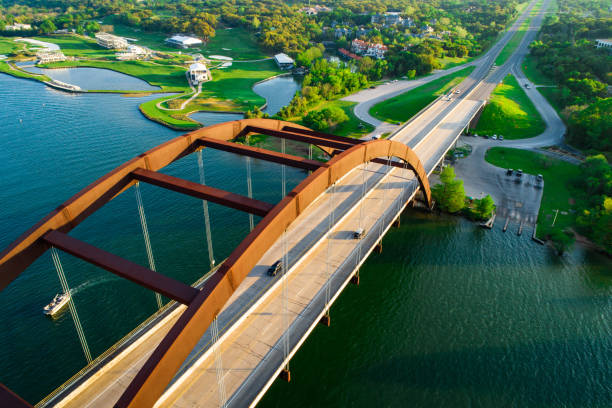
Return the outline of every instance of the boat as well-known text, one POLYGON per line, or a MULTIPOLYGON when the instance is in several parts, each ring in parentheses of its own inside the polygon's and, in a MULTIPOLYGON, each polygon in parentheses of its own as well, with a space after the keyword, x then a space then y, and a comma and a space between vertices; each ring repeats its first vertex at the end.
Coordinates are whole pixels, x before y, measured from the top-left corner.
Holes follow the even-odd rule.
POLYGON ((56 294, 56 295, 50 303, 43 308, 43 313, 48 316, 53 316, 66 306, 70 300, 70 295, 71 294, 67 293, 56 294))

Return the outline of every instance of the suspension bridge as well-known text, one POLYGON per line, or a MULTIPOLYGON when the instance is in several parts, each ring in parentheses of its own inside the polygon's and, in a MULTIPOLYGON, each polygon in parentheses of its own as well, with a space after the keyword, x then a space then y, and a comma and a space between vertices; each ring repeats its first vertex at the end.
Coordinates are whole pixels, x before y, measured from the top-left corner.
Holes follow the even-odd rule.
MULTIPOLYGON (((504 66, 492 69, 494 59, 510 36, 506 36, 450 97, 440 97, 385 140, 356 140, 318 132, 291 123, 268 119, 247 119, 210 126, 175 138, 123 164, 81 191, 23 234, 0 255, 0 290, 4 288, 45 252, 51 251, 53 264, 64 291, 70 292, 62 267, 62 257, 74 256, 156 292, 159 311, 101 356, 92 357, 80 323, 75 302, 70 301, 70 310, 88 365, 42 401, 37 406, 80 407, 109 406, 124 407, 177 406, 238 407, 255 405, 276 378, 291 379, 290 360, 316 325, 331 323, 330 307, 348 283, 359 284, 359 268, 373 250, 382 250, 382 240, 387 230, 398 223, 400 214, 408 204, 420 202, 423 207, 432 208, 428 177, 483 109, 487 97, 515 61, 510 59, 504 66), (141 182, 201 199, 205 237, 211 271, 191 286, 157 272, 146 219, 146 205, 139 191, 141 182), (69 236, 69 232, 119 194, 133 190, 149 266, 142 266, 69 236), (224 261, 216 265, 207 203, 211 202, 249 213, 250 232, 224 261), (246 157, 247 193, 246 197, 206 184, 206 165, 201 153, 203 149, 215 149, 246 157), (284 196, 276 205, 253 199, 251 161, 264 160, 283 166, 279 185, 284 196), (162 173, 165 166, 193 154, 199 168, 199 184, 162 173), (236 141, 247 140, 253 134, 281 139, 281 152, 253 147, 236 141), (308 174, 293 190, 286 192, 286 166, 302 169, 308 174), (309 158, 287 154, 284 147, 287 140, 307 144, 309 158), (329 159, 323 162, 311 159, 313 146, 324 151, 329 159), (269 277, 268 269, 278 261, 282 265, 278 274, 269 277), (354 232, 364 230, 362 239, 355 239, 354 232), (160 295, 172 300, 164 305, 160 295), (263 217, 256 224, 253 216, 263 217)), ((1 406, 26 408, 30 405, 4 386, 0 386, 1 406)), ((522 22, 526 14, 514 24, 514 31, 522 22)))

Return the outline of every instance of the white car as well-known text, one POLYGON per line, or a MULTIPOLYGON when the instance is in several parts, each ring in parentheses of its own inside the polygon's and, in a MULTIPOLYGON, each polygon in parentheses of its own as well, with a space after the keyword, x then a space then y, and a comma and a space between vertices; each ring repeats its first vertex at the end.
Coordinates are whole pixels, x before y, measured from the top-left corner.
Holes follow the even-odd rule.
POLYGON ((497 135, 493 135, 492 138, 493 140, 497 140, 497 135))
POLYGON ((458 94, 460 93, 460 90, 454 90, 456 91, 453 93, 458 94))
POLYGON ((381 138, 381 134, 375 134, 371 136, 371 140, 377 140, 381 138))

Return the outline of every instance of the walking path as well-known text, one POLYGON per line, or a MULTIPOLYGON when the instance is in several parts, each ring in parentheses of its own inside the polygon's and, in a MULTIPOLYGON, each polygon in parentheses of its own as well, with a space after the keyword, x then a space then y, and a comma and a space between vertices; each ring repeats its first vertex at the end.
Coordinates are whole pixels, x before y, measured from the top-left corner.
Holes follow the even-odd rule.
MULTIPOLYGON (((156 107, 161 110, 170 111, 179 111, 184 109, 186 105, 198 96, 201 92, 203 83, 201 81, 198 85, 197 90, 196 90, 188 79, 189 85, 193 93, 191 97, 184 101, 179 108, 166 108, 161 105, 162 103, 171 101, 172 100, 177 99, 185 95, 182 94, 177 96, 173 98, 168 99, 157 102, 156 107)), ((188 75, 188 72, 185 74, 188 75)))

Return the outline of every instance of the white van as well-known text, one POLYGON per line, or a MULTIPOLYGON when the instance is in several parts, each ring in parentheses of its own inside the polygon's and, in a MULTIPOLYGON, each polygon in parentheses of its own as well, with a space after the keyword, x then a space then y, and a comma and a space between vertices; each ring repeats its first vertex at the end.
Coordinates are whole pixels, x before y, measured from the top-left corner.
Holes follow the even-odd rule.
POLYGON ((365 235, 365 231, 363 228, 359 228, 353 232, 353 238, 358 240, 363 238, 365 235))

